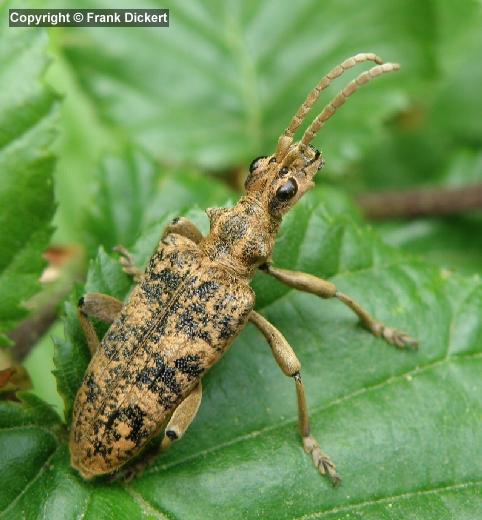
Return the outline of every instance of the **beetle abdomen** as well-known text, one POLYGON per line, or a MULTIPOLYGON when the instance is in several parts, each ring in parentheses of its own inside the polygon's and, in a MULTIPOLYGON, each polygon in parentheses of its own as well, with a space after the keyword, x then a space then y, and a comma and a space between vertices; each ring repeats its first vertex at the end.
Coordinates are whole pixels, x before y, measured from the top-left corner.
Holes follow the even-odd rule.
POLYGON ((71 437, 72 462, 86 478, 113 471, 138 453, 150 438, 157 434, 179 403, 190 393, 204 373, 219 359, 243 327, 254 304, 254 295, 250 287, 225 271, 205 257, 193 242, 178 235, 170 235, 160 243, 160 247, 152 257, 143 280, 133 291, 121 313, 105 335, 98 352, 93 356, 76 399, 71 437))

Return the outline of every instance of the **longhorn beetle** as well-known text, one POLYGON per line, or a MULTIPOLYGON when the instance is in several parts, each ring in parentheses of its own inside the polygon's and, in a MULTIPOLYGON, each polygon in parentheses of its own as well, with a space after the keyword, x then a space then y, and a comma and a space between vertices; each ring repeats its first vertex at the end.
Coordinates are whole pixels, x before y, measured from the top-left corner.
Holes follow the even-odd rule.
POLYGON ((253 309, 255 300, 250 281, 258 269, 291 287, 325 298, 337 298, 358 315, 363 326, 371 333, 398 347, 416 347, 416 341, 406 334, 379 323, 356 302, 330 282, 308 274, 274 267, 270 259, 282 218, 314 183, 313 178, 324 164, 323 156, 309 144, 329 118, 362 85, 381 74, 399 70, 399 64, 385 63, 373 53, 362 53, 348 59, 328 73, 310 93, 280 137, 274 154, 256 159, 251 163, 245 185, 246 193, 233 208, 207 209, 211 230, 206 237, 186 218, 176 218, 167 228, 144 273, 136 268, 128 251, 118 247, 123 268, 138 282, 125 303, 101 293, 86 293, 79 301, 78 316, 93 356, 76 397, 70 439, 71 463, 85 479, 116 472, 139 454, 154 437, 163 432, 160 450, 167 449, 172 442, 181 438, 195 417, 201 401, 201 377, 219 360, 249 320, 265 337, 281 370, 294 379, 298 403, 299 429, 305 452, 310 455, 319 472, 328 475, 335 485, 340 479, 334 465, 311 434, 300 363, 287 341, 275 327, 253 309), (294 142, 294 135, 323 90, 348 69, 367 60, 377 63, 347 85, 317 116, 298 141, 294 142), (88 316, 112 323, 104 338, 100 342, 88 316))

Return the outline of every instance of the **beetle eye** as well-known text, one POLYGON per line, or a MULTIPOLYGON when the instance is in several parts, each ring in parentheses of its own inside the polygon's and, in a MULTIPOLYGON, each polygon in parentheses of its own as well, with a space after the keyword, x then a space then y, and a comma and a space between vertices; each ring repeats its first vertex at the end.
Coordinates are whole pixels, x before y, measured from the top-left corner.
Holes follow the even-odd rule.
POLYGON ((286 201, 292 198, 296 194, 298 190, 298 186, 296 182, 293 178, 289 178, 287 182, 280 186, 276 192, 276 198, 281 201, 286 201))
POLYGON ((249 167, 249 172, 252 173, 259 165, 259 161, 262 159, 264 159, 268 156, 259 156, 252 161, 249 167))

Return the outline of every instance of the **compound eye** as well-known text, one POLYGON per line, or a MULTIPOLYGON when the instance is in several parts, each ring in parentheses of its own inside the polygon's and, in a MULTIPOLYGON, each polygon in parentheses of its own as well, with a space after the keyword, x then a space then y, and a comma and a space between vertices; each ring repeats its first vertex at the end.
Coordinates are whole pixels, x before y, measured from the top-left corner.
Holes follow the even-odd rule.
POLYGON ((264 159, 268 156, 259 156, 252 161, 249 167, 249 172, 252 173, 256 170, 259 165, 260 160, 264 159))
POLYGON ((280 201, 284 202, 292 198, 296 194, 298 190, 298 186, 296 182, 293 178, 289 178, 287 182, 280 186, 276 192, 276 198, 280 201))

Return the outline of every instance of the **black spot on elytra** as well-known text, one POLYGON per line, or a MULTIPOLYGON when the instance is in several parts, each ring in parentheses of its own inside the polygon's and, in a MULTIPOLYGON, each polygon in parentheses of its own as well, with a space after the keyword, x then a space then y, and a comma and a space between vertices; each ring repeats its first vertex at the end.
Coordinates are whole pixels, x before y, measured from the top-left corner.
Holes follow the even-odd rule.
POLYGON ((196 302, 190 304, 178 317, 176 323, 176 330, 185 334, 191 339, 200 338, 209 343, 211 338, 205 329, 207 325, 209 325, 211 318, 207 313, 206 306, 202 303, 196 302))
POLYGON ((182 257, 179 252, 175 251, 169 255, 169 259, 170 261, 171 267, 175 267, 182 268, 184 261, 183 263, 182 257))
POLYGON ((136 376, 136 383, 139 387, 148 386, 148 389, 157 393, 164 393, 166 387, 172 392, 178 396, 181 392, 180 385, 177 383, 175 375, 176 373, 176 369, 167 366, 162 358, 159 354, 155 354, 155 367, 146 367, 139 371, 136 376))
POLYGON ((115 440, 120 440, 121 436, 117 430, 117 425, 120 423, 125 423, 130 429, 130 431, 126 438, 127 440, 131 440, 138 446, 141 442, 141 441, 149 436, 149 430, 144 427, 144 420, 146 413, 136 404, 116 409, 110 414, 105 424, 107 429, 111 432, 115 440))
POLYGON ((115 409, 109 416, 106 422, 105 423, 106 429, 111 430, 115 422, 119 419, 121 414, 121 410, 119 409, 115 409))
POLYGON ((99 388, 92 374, 90 374, 85 378, 85 383, 87 387, 87 393, 86 398, 87 402, 91 403, 94 402, 98 394, 99 388))
POLYGON ((177 403, 177 397, 173 397, 172 394, 171 394, 160 392, 157 397, 157 401, 161 406, 167 410, 169 410, 173 408, 177 403))
POLYGON ((226 340, 232 337, 236 333, 236 329, 232 328, 232 320, 229 315, 225 315, 220 317, 215 324, 216 328, 219 332, 219 339, 226 340))
POLYGON ((201 303, 193 303, 189 305, 190 312, 191 311, 199 315, 205 315, 206 313, 206 308, 205 304, 201 303))
POLYGON ((198 333, 198 337, 207 343, 211 346, 212 346, 212 339, 208 332, 204 330, 198 333))
POLYGON ((132 440, 136 445, 139 445, 141 441, 149 436, 149 431, 144 428, 144 417, 147 415, 136 405, 126 407, 122 411, 122 415, 123 419, 127 422, 131 429, 130 433, 127 437, 128 440, 132 440))
POLYGON ((113 448, 111 447, 106 446, 102 441, 96 441, 93 446, 94 450, 93 449, 93 454, 95 455, 100 454, 105 460, 111 453, 113 448))
POLYGON ((193 288, 190 292, 190 297, 196 296, 200 299, 205 301, 212 297, 217 291, 220 287, 219 283, 212 281, 202 282, 199 286, 193 288))
POLYGON ((174 272, 170 268, 165 268, 159 273, 151 273, 150 278, 153 280, 159 280, 162 284, 165 290, 172 292, 177 289, 182 279, 180 275, 174 272))
POLYGON ((153 271, 160 262, 162 262, 163 258, 163 253, 162 248, 158 250, 157 250, 150 259, 148 263, 147 270, 145 270, 149 273, 153 271))
POLYGON ((109 337, 103 343, 103 347, 104 353, 109 360, 114 361, 119 361, 119 355, 116 343, 116 340, 109 337))
POLYGON ((201 303, 192 303, 188 308, 189 312, 193 314, 198 322, 203 326, 207 326, 210 322, 210 318, 208 315, 205 304, 201 303))
POLYGON ((117 365, 108 369, 109 377, 110 380, 115 380, 119 375, 122 370, 122 367, 118 365, 117 365))
POLYGON ((168 438, 172 441, 174 441, 178 439, 178 436, 175 431, 171 430, 167 430, 165 433, 168 438))
POLYGON ((121 316, 117 322, 111 326, 102 341, 102 347, 106 356, 109 360, 118 361, 119 359, 119 346, 126 344, 128 337, 133 330, 125 327, 125 317, 121 316))
POLYGON ((164 293, 164 289, 161 284, 154 283, 150 280, 146 279, 143 284, 142 287, 143 292, 146 298, 149 303, 158 302, 162 297, 164 293))
POLYGON ((193 315, 189 310, 184 310, 178 318, 176 324, 176 331, 182 332, 188 336, 192 339, 197 338, 198 328, 198 324, 195 319, 193 315))
POLYGON ((175 365, 178 370, 187 375, 189 379, 197 378, 203 373, 204 369, 200 362, 200 357, 197 355, 186 355, 175 360, 175 365))
POLYGON ((172 315, 177 313, 181 307, 181 304, 177 300, 170 304, 169 309, 166 310, 166 315, 172 315))

